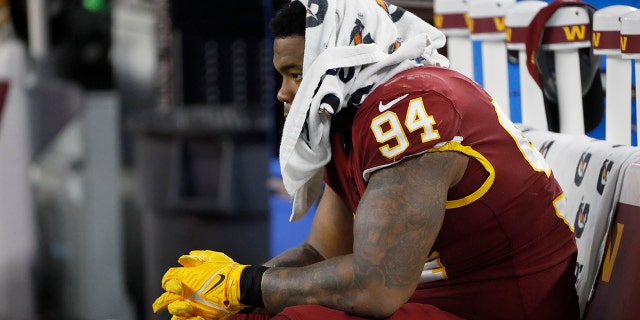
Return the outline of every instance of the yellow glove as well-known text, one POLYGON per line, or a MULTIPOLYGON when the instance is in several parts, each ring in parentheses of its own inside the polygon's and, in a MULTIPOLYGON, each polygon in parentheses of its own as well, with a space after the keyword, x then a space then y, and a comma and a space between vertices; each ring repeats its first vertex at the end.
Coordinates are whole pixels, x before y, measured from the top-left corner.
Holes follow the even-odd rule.
POLYGON ((247 307, 240 303, 240 289, 239 282, 242 271, 249 265, 240 265, 223 253, 211 251, 196 250, 180 257, 178 261, 184 267, 171 268, 165 274, 162 280, 162 286, 167 292, 158 297, 153 304, 154 313, 167 308, 173 316, 172 320, 185 319, 193 320, 212 319, 225 319, 247 307))

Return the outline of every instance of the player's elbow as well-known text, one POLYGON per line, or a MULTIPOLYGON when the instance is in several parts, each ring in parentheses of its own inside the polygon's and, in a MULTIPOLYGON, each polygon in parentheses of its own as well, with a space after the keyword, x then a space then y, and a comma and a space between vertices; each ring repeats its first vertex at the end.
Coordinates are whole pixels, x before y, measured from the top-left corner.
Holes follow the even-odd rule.
POLYGON ((360 315, 375 318, 387 318, 397 311, 408 299, 413 291, 409 292, 405 290, 377 289, 369 288, 359 293, 359 298, 354 306, 354 313, 360 315))

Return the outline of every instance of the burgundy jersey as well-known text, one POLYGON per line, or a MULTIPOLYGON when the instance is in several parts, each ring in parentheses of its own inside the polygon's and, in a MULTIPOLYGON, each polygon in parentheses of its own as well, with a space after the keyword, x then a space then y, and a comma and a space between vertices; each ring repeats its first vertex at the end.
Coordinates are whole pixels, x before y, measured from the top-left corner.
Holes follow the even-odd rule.
MULTIPOLYGON (((562 277, 571 277, 574 272, 564 273, 577 252, 573 230, 563 216, 564 195, 543 157, 513 124, 489 95, 474 82, 452 70, 438 67, 418 67, 401 73, 375 89, 356 112, 351 126, 335 126, 331 139, 333 156, 325 171, 325 180, 344 200, 354 213, 367 186, 367 181, 371 173, 397 163, 406 158, 430 152, 453 151, 468 155, 470 161, 462 180, 449 190, 444 221, 422 275, 419 288, 431 293, 423 296, 419 300, 468 317, 478 318, 480 310, 490 309, 485 316, 500 318, 499 309, 508 310, 503 314, 514 319, 531 315, 544 296, 553 296, 551 287, 557 286, 558 278, 539 278, 555 268, 562 277), (500 305, 504 302, 515 304, 514 311, 500 305), (497 301, 506 298, 510 301, 497 301)), ((557 303, 577 303, 573 282, 562 288, 569 293, 557 303)))

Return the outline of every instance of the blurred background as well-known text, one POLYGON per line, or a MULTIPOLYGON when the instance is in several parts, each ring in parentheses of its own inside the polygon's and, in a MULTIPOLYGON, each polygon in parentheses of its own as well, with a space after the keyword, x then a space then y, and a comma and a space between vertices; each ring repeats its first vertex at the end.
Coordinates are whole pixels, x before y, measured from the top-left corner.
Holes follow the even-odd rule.
MULTIPOLYGON (((166 269, 177 265, 178 256, 196 248, 222 251, 241 263, 258 264, 305 239, 313 214, 294 224, 289 224, 290 200, 279 192, 278 144, 283 123, 282 106, 275 98, 280 81, 272 66, 272 40, 267 25, 275 10, 289 0, 180 0, 0 0, 0 319, 169 319, 169 314, 153 315, 151 302, 163 292, 159 283, 166 269)), ((433 1, 427 0, 387 1, 401 6, 428 21, 433 21, 433 1)))
MULTIPOLYGON (((0 0, 3 16, 0 46, 0 98, 4 99, 0 139, 0 319, 169 319, 168 314, 152 315, 151 303, 162 291, 159 283, 166 269, 177 265, 178 256, 196 248, 222 251, 242 263, 259 264, 272 256, 269 189, 267 185, 275 159, 282 114, 275 102, 276 78, 271 61, 271 43, 266 24, 282 1, 262 0, 223 1, 115 0, 0 0)), ((276 200, 287 206, 288 198, 276 200)))

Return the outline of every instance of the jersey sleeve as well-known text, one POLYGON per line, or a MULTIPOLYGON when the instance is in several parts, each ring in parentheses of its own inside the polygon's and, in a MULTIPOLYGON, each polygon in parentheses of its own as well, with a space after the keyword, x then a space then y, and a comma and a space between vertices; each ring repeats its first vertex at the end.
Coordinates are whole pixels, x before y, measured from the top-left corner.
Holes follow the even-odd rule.
POLYGON ((371 101, 371 105, 362 106, 354 120, 352 136, 354 155, 364 179, 368 181, 369 174, 379 169, 396 163, 406 158, 424 153, 441 147, 447 143, 461 139, 459 132, 461 125, 461 118, 451 101, 438 92, 430 91, 395 92, 387 94, 379 100, 371 101))

